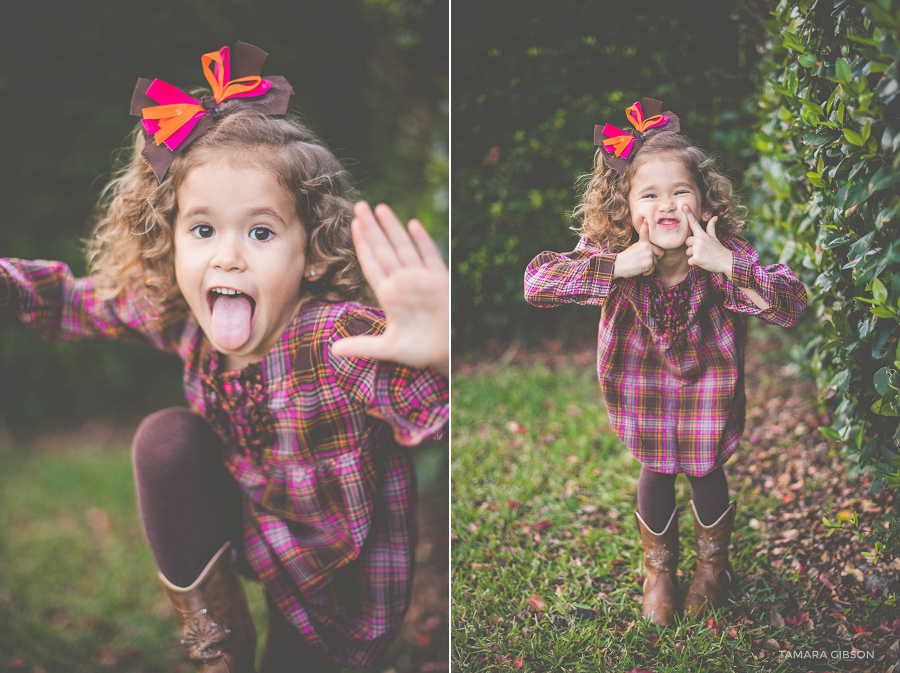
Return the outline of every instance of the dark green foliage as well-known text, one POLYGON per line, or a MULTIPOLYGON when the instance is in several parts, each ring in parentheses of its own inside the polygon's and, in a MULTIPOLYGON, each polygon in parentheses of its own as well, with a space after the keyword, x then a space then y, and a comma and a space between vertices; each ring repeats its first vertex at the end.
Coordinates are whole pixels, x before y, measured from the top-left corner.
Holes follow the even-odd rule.
MULTIPOLYGON (((757 183, 753 203, 756 220, 767 223, 768 238, 812 290, 816 319, 806 343, 806 355, 825 399, 834 407, 834 423, 821 431, 830 439, 846 441, 847 450, 861 467, 875 468, 874 491, 900 486, 900 400, 900 241, 897 236, 900 205, 900 1, 852 2, 845 0, 806 0, 780 3, 768 25, 773 45, 762 99, 763 123, 755 142, 762 158, 752 173, 757 183)), ((869 541, 900 544, 896 521, 889 532, 877 530, 869 541)))
POLYGON ((562 310, 539 312, 523 302, 522 278, 527 263, 542 250, 572 250, 577 242, 569 215, 578 202, 577 178, 592 169, 594 124, 608 123, 626 127, 625 108, 643 97, 655 97, 681 117, 683 130, 701 147, 718 155, 730 175, 739 177, 751 158, 747 153, 755 110, 751 77, 758 57, 755 45, 762 39, 761 10, 753 9, 757 3, 640 1, 622 7, 576 0, 522 2, 454 2, 454 17, 466 17, 455 23, 453 58, 454 87, 453 204, 454 339, 471 343, 486 332, 560 321, 562 310))
MULTIPOLYGON (((0 43, 0 99, 3 111, 0 150, 4 169, 0 181, 0 257, 61 259, 79 275, 86 270, 80 241, 88 235, 91 208, 116 165, 116 153, 138 121, 127 113, 137 77, 158 77, 184 88, 206 84, 200 68, 200 54, 243 40, 258 45, 270 54, 263 74, 283 74, 297 92, 290 104, 349 167, 363 198, 391 203, 401 217, 419 216, 446 250, 447 235, 447 59, 448 11, 446 3, 429 1, 343 0, 322 3, 233 0, 222 2, 161 0, 151 6, 132 0, 79 3, 20 3, 15 24, 0 43)), ((179 403, 179 361, 145 349, 80 343, 47 345, 15 326, 0 335, 0 417, 12 425, 99 411, 118 417, 123 409, 179 403)))

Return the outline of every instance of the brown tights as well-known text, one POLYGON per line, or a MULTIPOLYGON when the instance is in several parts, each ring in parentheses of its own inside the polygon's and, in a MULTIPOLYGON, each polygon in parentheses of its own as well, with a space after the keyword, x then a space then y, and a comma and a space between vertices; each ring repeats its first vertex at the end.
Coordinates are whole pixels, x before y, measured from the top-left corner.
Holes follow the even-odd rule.
MULTIPOLYGON (((677 475, 654 472, 642 467, 638 483, 638 510, 641 517, 651 530, 658 532, 663 531, 675 507, 675 482, 677 475)), ((686 475, 691 485, 691 496, 701 522, 705 525, 711 525, 728 509, 729 501, 727 479, 721 466, 709 474, 697 477, 686 475)))
MULTIPOLYGON (((160 411, 144 419, 134 437, 133 460, 138 504, 143 528, 158 568, 173 585, 188 587, 200 574, 209 561, 227 540, 231 540, 237 550, 241 548, 241 499, 237 484, 221 462, 221 442, 203 419, 185 408, 176 407, 160 411)), ((303 670, 331 673, 341 670, 325 662, 322 656, 307 643, 267 596, 269 611, 269 628, 261 673, 294 673, 302 661, 303 670)), ((253 573, 239 554, 238 568, 245 574, 253 573)))

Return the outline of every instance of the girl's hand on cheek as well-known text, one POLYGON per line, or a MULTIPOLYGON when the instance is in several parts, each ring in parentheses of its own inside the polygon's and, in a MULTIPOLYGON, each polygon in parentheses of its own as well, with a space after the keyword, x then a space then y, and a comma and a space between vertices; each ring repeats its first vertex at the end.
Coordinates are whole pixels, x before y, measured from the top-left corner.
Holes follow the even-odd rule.
POLYGON ((693 214, 688 206, 683 206, 693 234, 685 240, 688 264, 699 267, 711 272, 724 273, 730 278, 732 269, 733 255, 717 238, 715 228, 717 216, 712 217, 707 224, 705 231, 693 214))
POLYGON ((639 275, 650 275, 654 271, 656 263, 664 253, 663 249, 651 243, 649 237, 649 224, 645 217, 639 232, 639 240, 622 252, 617 254, 612 278, 624 278, 639 275))
POLYGON ((362 336, 343 339, 334 345, 333 352, 340 357, 358 357, 391 361, 415 367, 431 366, 446 376, 449 372, 449 272, 436 245, 418 221, 411 220, 407 230, 387 205, 377 205, 374 214, 367 203, 360 201, 354 207, 356 217, 352 224, 353 238, 361 268, 387 318, 385 333, 378 336, 362 336))

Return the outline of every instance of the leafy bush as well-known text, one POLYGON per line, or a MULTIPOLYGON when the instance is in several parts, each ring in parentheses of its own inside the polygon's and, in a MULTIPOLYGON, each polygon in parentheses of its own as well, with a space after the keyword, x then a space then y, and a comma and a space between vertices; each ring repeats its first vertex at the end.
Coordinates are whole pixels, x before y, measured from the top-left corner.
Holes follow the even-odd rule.
MULTIPOLYGON (((873 492, 900 486, 900 339, 900 241, 897 226, 900 209, 900 1, 861 2, 843 0, 781 1, 767 26, 773 41, 761 103, 763 122, 755 141, 762 158, 751 174, 757 184, 752 204, 757 220, 769 227, 755 238, 765 237, 781 250, 781 259, 800 271, 813 295, 812 309, 818 318, 806 343, 806 355, 824 397, 834 408, 834 422, 820 431, 829 439, 844 440, 848 456, 860 466, 874 470, 873 492)), ((869 537, 878 552, 888 543, 900 551, 900 528, 895 520, 869 537)))

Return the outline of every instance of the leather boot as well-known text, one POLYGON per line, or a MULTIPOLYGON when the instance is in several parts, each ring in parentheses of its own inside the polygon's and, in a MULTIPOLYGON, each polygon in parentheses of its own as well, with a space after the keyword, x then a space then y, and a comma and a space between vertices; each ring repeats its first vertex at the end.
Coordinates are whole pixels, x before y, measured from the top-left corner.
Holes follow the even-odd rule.
POLYGON ((679 508, 675 508, 663 532, 658 534, 650 529, 635 509, 635 517, 640 535, 640 540, 644 551, 643 618, 649 618, 651 623, 664 626, 674 626, 674 618, 678 608, 676 574, 679 552, 678 523, 679 508))
POLYGON ((159 572, 159 578, 182 629, 182 643, 194 668, 202 673, 254 673, 256 634, 245 593, 236 569, 230 540, 225 543, 210 561, 197 579, 188 588, 175 587, 159 572))
POLYGON ((697 543, 697 561, 695 575, 684 602, 684 612, 688 615, 701 615, 711 607, 719 608, 724 607, 730 589, 735 580, 734 572, 729 560, 729 548, 737 501, 731 501, 728 508, 715 523, 705 527, 700 520, 693 502, 691 501, 695 536, 697 543))

